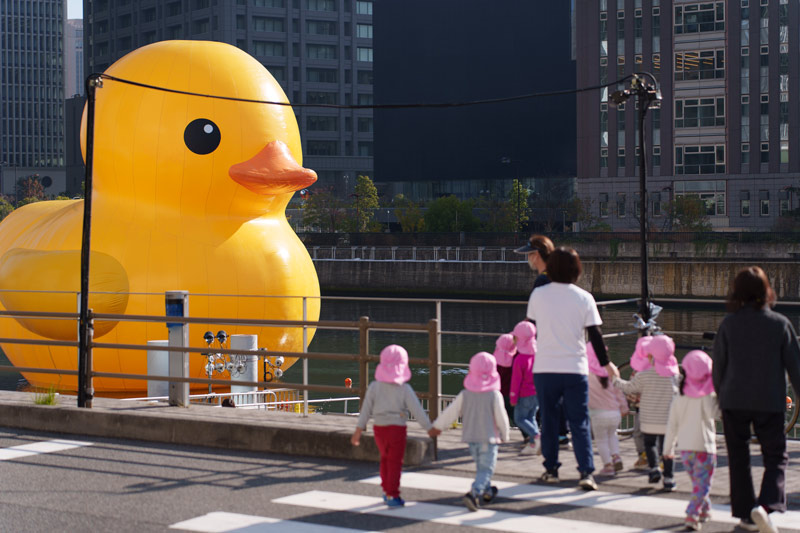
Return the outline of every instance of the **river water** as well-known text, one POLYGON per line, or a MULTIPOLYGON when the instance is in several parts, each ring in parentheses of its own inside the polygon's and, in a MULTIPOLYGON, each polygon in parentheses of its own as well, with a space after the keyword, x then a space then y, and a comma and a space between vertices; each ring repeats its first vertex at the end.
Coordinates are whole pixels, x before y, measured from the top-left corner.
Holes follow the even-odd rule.
MULTIPOLYGON (((497 334, 511 331, 516 323, 525 318, 526 302, 475 303, 449 300, 442 303, 442 331, 451 333, 442 335, 442 356, 445 363, 467 363, 472 355, 479 351, 493 351, 497 334), (459 334, 467 331, 487 333, 483 336, 459 334)), ((360 316, 368 316, 372 321, 414 323, 423 324, 436 316, 435 305, 432 301, 407 302, 399 301, 322 299, 321 320, 357 321, 360 316)), ((722 303, 714 305, 666 304, 656 323, 665 331, 715 332, 725 313, 722 303)), ((425 333, 371 331, 369 353, 377 355, 384 346, 394 343, 404 346, 411 357, 428 358, 428 339, 425 333)), ((357 387, 358 368, 356 363, 340 363, 328 361, 309 361, 309 383, 324 385, 344 385, 345 378, 351 378, 357 387)), ((357 331, 318 330, 309 347, 309 351, 348 354, 358 353, 358 335, 357 331)), ((635 303, 600 306, 604 333, 634 331, 632 314, 638 310, 635 303)), ((606 339, 611 359, 618 364, 628 361, 635 345, 636 335, 606 339)), ((444 369, 442 377, 442 393, 455 395, 461 388, 466 369, 449 367, 444 369)), ((679 359, 692 347, 710 347, 712 341, 695 336, 673 335, 678 346, 679 359)), ((17 390, 26 384, 19 374, 2 372, 0 376, 0 390, 17 390)), ((426 391, 428 387, 428 372, 426 367, 412 367, 413 376, 410 384, 415 390, 426 391)), ((790 318, 796 330, 800 329, 800 307, 779 305, 775 309, 790 318)), ((288 384, 302 382, 302 366, 299 362, 287 370, 282 380, 288 384)), ((0 353, 0 364, 8 364, 4 356, 0 353)), ((320 398, 319 394, 311 394, 310 398, 320 398)))

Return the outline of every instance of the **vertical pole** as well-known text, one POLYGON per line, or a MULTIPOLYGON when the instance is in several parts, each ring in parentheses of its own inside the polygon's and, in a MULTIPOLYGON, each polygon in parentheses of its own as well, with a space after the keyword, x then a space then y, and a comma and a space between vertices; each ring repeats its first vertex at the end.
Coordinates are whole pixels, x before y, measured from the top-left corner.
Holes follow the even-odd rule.
MULTIPOLYGON (((440 374, 441 364, 441 357, 439 341, 441 330, 439 320, 435 319, 431 319, 428 324, 429 340, 429 417, 432 422, 438 417, 439 411, 441 387, 441 378, 440 374)), ((437 440, 434 438, 434 460, 438 460, 438 453, 437 440)))
MULTIPOLYGON (((302 334, 303 353, 307 355, 308 347, 308 334, 306 325, 304 323, 302 334)), ((306 387, 308 384, 308 357, 303 357, 303 383, 306 387)), ((303 394, 303 414, 306 418, 308 415, 308 397, 309 391, 306 389, 303 394)), ((304 295, 302 302, 303 321, 307 321, 307 297, 304 295)))
POLYGON ((359 395, 360 399, 359 404, 359 412, 365 396, 368 382, 368 362, 367 362, 369 342, 369 318, 363 315, 359 320, 359 395))
POLYGON ((442 348, 441 339, 442 335, 441 331, 442 317, 442 302, 439 300, 436 301, 436 323, 435 340, 436 362, 436 367, 431 370, 432 375, 435 374, 436 378, 436 387, 437 395, 435 399, 437 410, 441 408, 441 397, 442 383, 441 379, 442 373, 442 348))
POLYGON ((93 408, 93 396, 94 392, 92 371, 93 373, 93 352, 92 347, 94 328, 94 321, 92 309, 88 309, 88 316, 87 340, 86 363, 86 384, 85 382, 86 397, 85 408, 93 408))
MULTIPOLYGON (((91 340, 89 330, 89 310, 88 306, 91 234, 92 184, 94 141, 94 126, 96 89, 103 86, 99 75, 90 75, 86 81, 87 105, 86 159, 84 204, 81 249, 81 266, 80 271, 81 279, 79 319, 78 380, 77 403, 78 407, 90 407, 91 397, 87 388, 87 380, 90 370, 88 366, 88 360, 91 340)), ((16 190, 16 165, 15 167, 15 192, 16 190)))
MULTIPOLYGON (((174 317, 188 317, 188 291, 167 291, 165 295, 166 315, 174 317)), ((189 324, 182 322, 167 322, 169 347, 189 347, 189 324)), ((169 377, 189 378, 189 364, 187 352, 169 351, 169 377)), ((175 382, 169 381, 169 406, 189 407, 189 384, 185 382, 175 382)))
POLYGON ((639 113, 638 117, 640 156, 639 162, 640 186, 640 226, 641 256, 641 291, 640 314, 643 321, 647 323, 650 317, 650 311, 648 297, 649 293, 648 288, 648 268, 647 221, 646 154, 644 127, 644 120, 647 109, 649 105, 649 101, 644 88, 640 84, 637 95, 637 100, 639 104, 639 113))

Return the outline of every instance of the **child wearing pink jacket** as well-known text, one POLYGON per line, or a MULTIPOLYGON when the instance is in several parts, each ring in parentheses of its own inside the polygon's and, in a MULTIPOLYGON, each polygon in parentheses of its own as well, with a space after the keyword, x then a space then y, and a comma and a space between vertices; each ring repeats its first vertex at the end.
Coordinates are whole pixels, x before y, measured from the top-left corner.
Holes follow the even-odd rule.
POLYGON ((513 361, 511 383, 509 391, 509 400, 514 409, 514 421, 529 439, 528 444, 524 446, 520 453, 524 455, 535 455, 541 452, 540 432, 536 419, 536 413, 538 409, 538 401, 533 380, 533 369, 536 347, 536 329, 532 322, 522 321, 516 325, 512 333, 516 342, 517 354, 513 361))
POLYGON ((621 417, 628 413, 628 405, 624 395, 619 389, 609 385, 608 373, 600 364, 591 344, 587 342, 587 353, 590 372, 588 378, 589 397, 588 404, 592 431, 597 449, 604 466, 597 475, 604 476, 615 476, 617 471, 622 470, 623 466, 619 453, 619 443, 616 431, 621 421, 621 417))

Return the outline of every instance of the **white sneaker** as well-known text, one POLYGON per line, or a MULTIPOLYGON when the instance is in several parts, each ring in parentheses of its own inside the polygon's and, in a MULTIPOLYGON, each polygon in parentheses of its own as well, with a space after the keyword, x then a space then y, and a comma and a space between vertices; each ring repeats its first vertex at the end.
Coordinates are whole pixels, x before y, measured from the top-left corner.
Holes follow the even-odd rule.
POLYGON ((541 454, 541 440, 539 436, 538 436, 534 438, 534 441, 532 445, 534 449, 534 454, 539 455, 541 454))
POLYGON ((777 528, 772 523, 769 515, 763 507, 759 505, 751 510, 750 517, 757 526, 760 533, 779 533, 777 528))
POLYGON ((531 444, 526 446, 521 450, 520 455, 535 455, 539 453, 535 444, 531 444))

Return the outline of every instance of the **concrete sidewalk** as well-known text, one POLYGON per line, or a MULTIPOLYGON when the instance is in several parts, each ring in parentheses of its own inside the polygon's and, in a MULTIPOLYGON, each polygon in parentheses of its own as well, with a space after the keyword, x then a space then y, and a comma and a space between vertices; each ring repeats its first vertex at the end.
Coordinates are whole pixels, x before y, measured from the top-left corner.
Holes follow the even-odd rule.
MULTIPOLYGON (((361 446, 355 448, 348 442, 356 424, 355 416, 313 414, 307 417, 295 413, 193 405, 187 408, 171 407, 163 402, 146 402, 96 398, 92 409, 78 409, 75 397, 61 396, 57 406, 35 405, 33 393, 0 391, 0 427, 92 437, 131 439, 180 445, 191 445, 265 453, 277 453, 341 459, 378 461, 378 453, 370 431, 365 433, 361 446)), ((474 472, 474 465, 465 444, 460 442, 461 430, 448 430, 437 439, 438 455, 434 461, 434 443, 416 423, 410 422, 406 459, 407 466, 433 466, 471 476, 474 472)), ((522 443, 519 431, 512 429, 512 443, 502 444, 495 476, 527 482, 536 480, 543 473, 542 456, 522 456, 518 453, 522 443)), ((613 478, 596 478, 606 490, 642 493, 660 490, 660 485, 650 485, 644 472, 630 470, 637 457, 632 438, 621 439, 621 454, 626 468, 613 478)), ((789 441, 789 464, 786 485, 790 509, 800 510, 800 441, 789 441)), ((723 437, 718 436, 718 466, 711 494, 725 502, 728 495, 727 455, 723 437)), ((562 465, 560 470, 561 486, 574 486, 579 478, 573 451, 562 447, 559 454, 562 465)), ((758 487, 762 473, 760 451, 757 445, 752 445, 754 480, 758 487)), ((689 477, 678 466, 676 476, 679 493, 690 493, 689 477)), ((595 456, 597 471, 601 467, 599 458, 595 456)))

